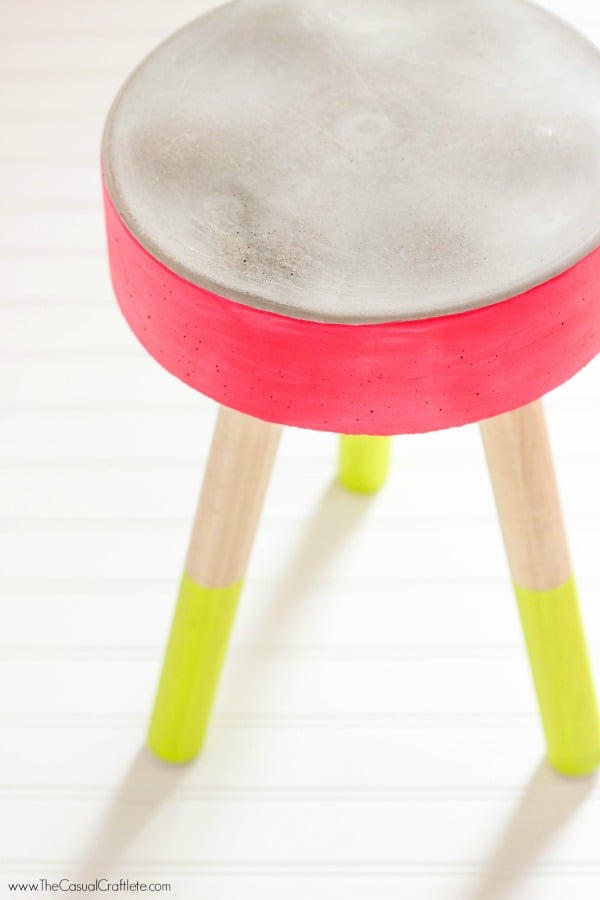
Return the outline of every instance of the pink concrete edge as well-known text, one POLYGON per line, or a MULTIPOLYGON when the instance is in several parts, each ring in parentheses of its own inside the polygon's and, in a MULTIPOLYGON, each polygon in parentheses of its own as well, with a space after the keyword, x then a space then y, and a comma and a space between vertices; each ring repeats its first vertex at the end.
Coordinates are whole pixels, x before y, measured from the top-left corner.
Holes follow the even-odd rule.
POLYGON ((515 409, 542 396, 573 376, 600 351, 600 247, 558 276, 522 294, 476 310, 419 320, 359 325, 306 321, 254 308, 218 296, 180 277, 152 256, 127 229, 105 189, 104 194, 109 257, 114 290, 124 316, 141 343, 162 366, 195 389, 225 405, 267 421, 325 431, 379 435, 424 432, 462 425, 515 409))

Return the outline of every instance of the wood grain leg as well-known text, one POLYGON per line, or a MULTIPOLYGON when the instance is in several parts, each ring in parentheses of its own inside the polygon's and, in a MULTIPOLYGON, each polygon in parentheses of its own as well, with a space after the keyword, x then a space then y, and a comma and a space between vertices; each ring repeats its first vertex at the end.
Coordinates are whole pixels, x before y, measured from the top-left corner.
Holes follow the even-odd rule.
POLYGON ((194 758, 202 745, 233 620, 281 432, 280 426, 258 420, 221 406, 219 413, 195 520, 148 734, 148 746, 159 757, 171 762, 184 762, 194 758))
POLYGON ((600 732, 597 707, 575 584, 573 577, 542 403, 538 401, 516 411, 483 421, 480 426, 506 549, 513 580, 544 728, 550 763, 560 772, 571 775, 583 775, 595 769, 600 761, 600 732))
POLYGON ((359 493, 374 493, 382 487, 386 480, 389 468, 391 445, 391 437, 386 437, 355 435, 341 435, 339 445, 338 481, 348 490, 359 493))

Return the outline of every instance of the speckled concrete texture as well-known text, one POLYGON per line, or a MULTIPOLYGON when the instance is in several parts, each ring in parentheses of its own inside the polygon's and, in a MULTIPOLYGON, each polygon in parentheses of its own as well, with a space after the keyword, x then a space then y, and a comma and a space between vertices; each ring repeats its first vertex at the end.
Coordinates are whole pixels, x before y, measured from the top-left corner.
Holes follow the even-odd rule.
POLYGON ((237 0, 191 23, 155 50, 133 74, 114 103, 104 135, 103 162, 107 189, 124 223, 150 253, 184 278, 225 298, 293 317, 327 322, 368 323, 416 319, 478 308, 515 295, 564 271, 600 244, 600 55, 594 46, 554 16, 519 0, 237 0))

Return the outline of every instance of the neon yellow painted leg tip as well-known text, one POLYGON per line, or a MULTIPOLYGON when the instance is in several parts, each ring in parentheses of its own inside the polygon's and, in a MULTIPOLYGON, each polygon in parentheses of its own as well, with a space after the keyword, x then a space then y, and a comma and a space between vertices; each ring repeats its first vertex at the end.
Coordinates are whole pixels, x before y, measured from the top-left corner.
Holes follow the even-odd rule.
POLYGON ((359 493, 374 493, 382 487, 386 480, 389 468, 391 445, 391 438, 374 436, 358 435, 341 435, 339 445, 339 462, 338 479, 341 485, 348 490, 359 493))
POLYGON ((514 586, 524 632, 548 750, 548 762, 561 774, 572 776, 583 776, 595 770, 600 763, 600 722, 574 578, 564 584, 548 591, 534 591, 514 586))
POLYGON ((583 777, 588 776, 597 770, 600 764, 600 758, 596 757, 586 760, 576 760, 554 759, 548 756, 547 760, 549 765, 559 774, 570 777, 583 777))
POLYGON ((174 765, 184 765, 193 761, 198 755, 203 747, 201 742, 197 750, 189 754, 184 754, 171 747, 169 742, 158 739, 149 731, 146 742, 146 746, 153 755, 162 762, 168 763, 174 765))
POLYGON ((242 585, 241 581, 227 588, 213 589, 200 586, 184 573, 181 584, 148 733, 147 746, 156 756, 165 761, 175 763, 189 762, 199 753, 203 742, 242 585))

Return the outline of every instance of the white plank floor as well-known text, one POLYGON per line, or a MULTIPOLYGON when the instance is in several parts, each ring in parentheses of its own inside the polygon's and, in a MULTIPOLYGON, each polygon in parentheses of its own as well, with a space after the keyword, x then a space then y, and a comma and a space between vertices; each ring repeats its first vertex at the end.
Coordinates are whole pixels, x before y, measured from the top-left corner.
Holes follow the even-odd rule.
MULTIPOLYGON (((172 883, 171 897, 223 900, 408 898, 412 900, 557 900, 600 897, 600 788, 594 778, 570 783, 549 772, 476 427, 396 440, 393 470, 387 490, 371 501, 347 495, 333 484, 335 436, 290 430, 285 435, 205 752, 197 764, 175 770, 155 762, 143 749, 144 734, 215 410, 148 359, 127 330, 113 301, 105 259, 98 165, 101 126, 112 96, 133 65, 165 35, 210 5, 202 0, 112 0, 103 4, 85 0, 3 0, 0 113, 0 387, 0 896, 11 896, 9 880, 107 877, 172 883)), ((547 406, 595 668, 600 672, 598 409, 600 364, 595 363, 549 398, 547 406)), ((546 4, 600 43, 600 16, 594 0, 549 0, 546 4)))

